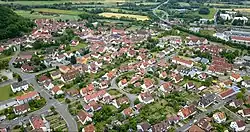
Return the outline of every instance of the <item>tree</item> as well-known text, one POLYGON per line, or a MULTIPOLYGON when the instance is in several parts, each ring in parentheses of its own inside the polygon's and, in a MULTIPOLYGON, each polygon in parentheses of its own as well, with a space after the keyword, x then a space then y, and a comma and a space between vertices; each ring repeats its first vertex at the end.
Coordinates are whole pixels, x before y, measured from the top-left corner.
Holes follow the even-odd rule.
POLYGON ((66 98, 65 101, 68 105, 71 101, 69 100, 71 99, 66 98))
POLYGON ((245 97, 243 93, 242 92, 238 92, 240 93, 237 93, 236 98, 239 99, 245 100, 245 97))
POLYGON ((70 60, 71 64, 76 64, 77 60, 76 62, 76 58, 73 54, 73 57, 72 55, 70 60))
POLYGON ((199 14, 206 15, 208 15, 210 12, 211 11, 207 8, 200 8, 199 10, 199 14))

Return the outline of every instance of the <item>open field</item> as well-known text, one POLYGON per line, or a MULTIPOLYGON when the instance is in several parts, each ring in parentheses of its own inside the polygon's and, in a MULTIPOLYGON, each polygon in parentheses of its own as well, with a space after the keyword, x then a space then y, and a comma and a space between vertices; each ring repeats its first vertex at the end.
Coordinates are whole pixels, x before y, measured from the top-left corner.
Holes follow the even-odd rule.
MULTIPOLYGON (((101 2, 99 3, 110 4, 116 4, 116 2, 124 3, 125 2, 131 2, 140 1, 138 0, 71 0, 69 1, 60 0, 56 1, 7 1, 9 2, 0 1, 0 4, 9 4, 13 3, 14 4, 29 5, 47 5, 60 4, 68 2, 77 3, 88 3, 93 2, 97 3, 101 2)), ((150 3, 151 5, 151 2, 150 3)))
POLYGON ((195 15, 199 15, 200 16, 204 19, 213 19, 216 12, 216 9, 214 8, 209 8, 210 12, 208 15, 202 15, 197 12, 199 11, 195 12, 195 15))
POLYGON ((146 16, 138 15, 126 14, 116 13, 104 12, 106 13, 102 13, 98 14, 101 16, 108 17, 108 18, 113 17, 113 16, 118 18, 125 17, 133 18, 139 20, 146 21, 144 20, 148 20, 150 19, 146 16))
POLYGON ((178 2, 178 4, 182 7, 189 7, 191 5, 189 3, 183 2, 178 2))
POLYGON ((17 14, 27 18, 34 19, 39 19, 43 18, 52 19, 60 20, 58 19, 65 20, 75 20, 79 19, 79 16, 75 15, 64 15, 60 14, 60 16, 59 16, 43 15, 39 13, 35 12, 31 14, 30 15, 30 11, 18 10, 14 12, 18 13, 17 14))
POLYGON ((72 51, 70 52, 76 51, 80 49, 84 48, 88 45, 85 43, 79 43, 77 46, 73 47, 72 46, 70 51, 72 51))
POLYGON ((46 8, 34 8, 36 9, 32 9, 37 12, 52 13, 60 14, 69 15, 79 15, 85 13, 87 13, 82 11, 67 10, 52 9, 46 8))

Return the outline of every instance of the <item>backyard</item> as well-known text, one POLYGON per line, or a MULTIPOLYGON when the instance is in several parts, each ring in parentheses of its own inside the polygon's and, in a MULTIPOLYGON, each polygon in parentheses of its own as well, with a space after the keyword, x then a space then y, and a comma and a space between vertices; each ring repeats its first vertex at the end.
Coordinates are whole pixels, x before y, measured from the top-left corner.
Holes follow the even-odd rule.
POLYGON ((51 129, 53 129, 55 131, 67 131, 67 127, 66 123, 62 117, 57 113, 54 113, 54 114, 47 116, 46 115, 46 119, 50 124, 51 129))
MULTIPOLYGON (((11 86, 9 85, 7 85, 0 88, 0 101, 3 101, 14 97, 22 95, 24 92, 20 91, 22 92, 13 93, 11 89, 11 86)), ((33 88, 30 87, 28 90, 29 91, 33 91, 33 88)))

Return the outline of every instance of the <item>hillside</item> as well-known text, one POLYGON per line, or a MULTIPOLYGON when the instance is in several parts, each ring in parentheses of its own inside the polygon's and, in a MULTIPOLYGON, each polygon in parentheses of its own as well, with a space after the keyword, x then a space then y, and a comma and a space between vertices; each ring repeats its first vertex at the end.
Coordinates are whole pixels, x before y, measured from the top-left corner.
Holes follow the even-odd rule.
POLYGON ((26 33, 32 30, 32 28, 34 25, 34 23, 28 19, 22 17, 18 15, 9 8, 2 6, 0 6, 0 34, 0 40, 6 39, 9 38, 13 38, 22 35, 22 33, 26 33))

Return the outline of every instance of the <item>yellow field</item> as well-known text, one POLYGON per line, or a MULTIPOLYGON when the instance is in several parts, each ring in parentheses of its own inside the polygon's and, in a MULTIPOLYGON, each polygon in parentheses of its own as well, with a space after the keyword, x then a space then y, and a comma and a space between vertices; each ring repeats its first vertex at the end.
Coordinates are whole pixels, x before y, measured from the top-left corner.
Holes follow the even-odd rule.
POLYGON ((150 19, 146 16, 138 15, 127 14, 115 13, 104 12, 106 13, 101 13, 99 14, 100 16, 109 17, 107 18, 111 17, 115 17, 119 18, 124 17, 134 18, 138 20, 142 20, 143 21, 148 20, 150 19))
POLYGON ((233 10, 241 12, 248 12, 249 13, 250 12, 250 8, 236 8, 233 10))

